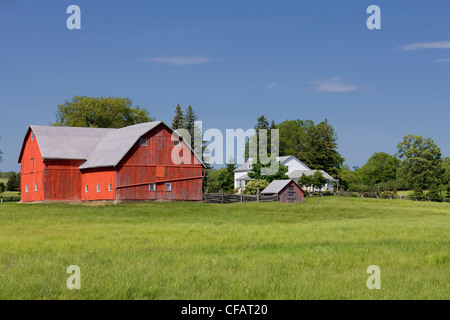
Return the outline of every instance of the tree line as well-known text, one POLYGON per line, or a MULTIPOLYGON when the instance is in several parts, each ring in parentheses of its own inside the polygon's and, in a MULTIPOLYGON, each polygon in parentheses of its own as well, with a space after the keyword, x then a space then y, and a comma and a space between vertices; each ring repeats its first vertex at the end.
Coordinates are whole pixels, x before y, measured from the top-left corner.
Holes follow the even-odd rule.
MULTIPOLYGON (((288 120, 278 123, 269 120, 262 114, 257 120, 254 127, 256 134, 253 138, 258 142, 261 129, 267 129, 267 153, 271 157, 271 129, 279 129, 279 156, 293 155, 313 170, 323 170, 339 180, 341 189, 352 191, 368 191, 372 190, 394 192, 398 190, 414 190, 415 197, 419 199, 431 196, 435 198, 443 197, 443 192, 449 188, 450 182, 450 157, 443 158, 440 149, 432 139, 411 135, 405 136, 397 146, 398 154, 392 155, 377 151, 364 166, 351 170, 347 165, 343 165, 344 159, 337 149, 337 134, 326 118, 317 124, 310 120, 288 120), (424 191, 429 192, 425 196, 424 191)), ((54 126, 96 127, 103 128, 118 128, 154 120, 145 108, 134 106, 130 98, 74 96, 71 100, 58 105, 54 126)), ((232 158, 224 169, 213 170, 205 158, 206 178, 204 182, 204 189, 210 192, 221 190, 228 192, 234 191, 234 171, 236 167, 232 158)), ((184 129, 190 134, 192 147, 198 131, 194 123, 199 118, 190 104, 184 112, 181 106, 177 104, 171 126, 173 130, 184 129)), ((286 178, 287 169, 280 165, 278 172, 272 176, 261 175, 260 171, 263 166, 256 158, 249 176, 255 180, 248 183, 249 192, 258 188, 262 188, 273 180, 286 178)), ((314 185, 306 176, 300 180, 306 185, 314 185)), ((11 188, 17 185, 17 175, 15 181, 11 175, 8 180, 12 179, 11 188)), ((248 141, 245 150, 245 159, 249 157, 248 141)), ((209 153, 203 140, 202 153, 209 153)), ((0 149, 0 162, 3 155, 0 149)))

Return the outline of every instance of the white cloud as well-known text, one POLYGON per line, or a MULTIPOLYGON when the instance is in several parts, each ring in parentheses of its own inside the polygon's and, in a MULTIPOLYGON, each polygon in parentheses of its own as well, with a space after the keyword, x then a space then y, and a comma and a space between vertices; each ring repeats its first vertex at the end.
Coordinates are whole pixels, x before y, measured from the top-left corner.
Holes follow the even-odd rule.
POLYGON ((439 59, 433 61, 435 62, 450 62, 450 58, 442 58, 444 59, 439 59))
POLYGON ((418 43, 402 46, 399 47, 400 50, 406 51, 410 51, 422 49, 450 49, 450 41, 442 41, 440 42, 432 42, 418 43))
POLYGON ((279 83, 269 83, 271 84, 267 84, 265 87, 269 89, 274 89, 279 88, 281 87, 277 84, 279 83))
POLYGON ((173 65, 193 65, 206 63, 210 61, 211 59, 204 57, 194 57, 186 56, 182 57, 178 56, 180 57, 157 57, 146 59, 142 59, 141 61, 155 62, 158 63, 165 63, 173 65))
POLYGON ((321 92, 345 92, 354 91, 358 89, 357 85, 345 83, 342 82, 340 77, 333 77, 326 80, 312 81, 308 83, 314 85, 314 90, 321 92))

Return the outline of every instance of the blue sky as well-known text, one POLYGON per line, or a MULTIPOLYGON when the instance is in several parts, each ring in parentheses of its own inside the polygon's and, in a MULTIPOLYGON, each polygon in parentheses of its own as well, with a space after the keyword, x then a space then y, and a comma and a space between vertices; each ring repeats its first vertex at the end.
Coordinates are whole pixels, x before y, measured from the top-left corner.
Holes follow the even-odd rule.
POLYGON ((4 151, 0 171, 20 170, 17 160, 24 134, 30 124, 47 125, 55 120, 56 106, 75 95, 130 97, 135 105, 147 108, 153 117, 170 124, 176 105, 192 105, 203 122, 203 128, 251 128, 260 114, 279 122, 288 119, 310 119, 318 122, 327 118, 337 132, 339 150, 349 166, 362 166, 374 152, 395 153, 397 145, 406 134, 415 134, 433 138, 445 156, 450 156, 449 122, 450 116, 450 34, 449 21, 450 3, 446 1, 366 1, 362 0, 324 1, 211 0, 117 1, 43 1, 0 0, 0 150, 4 151), (71 3, 81 7, 81 30, 68 30, 66 9, 71 3), (381 30, 368 30, 366 8, 373 3, 381 8, 381 30))

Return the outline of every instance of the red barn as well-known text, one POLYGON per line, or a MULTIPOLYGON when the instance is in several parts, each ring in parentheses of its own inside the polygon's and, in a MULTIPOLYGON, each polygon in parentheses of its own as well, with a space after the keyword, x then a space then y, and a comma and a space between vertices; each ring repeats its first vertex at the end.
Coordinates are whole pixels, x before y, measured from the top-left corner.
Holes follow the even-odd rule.
POLYGON ((118 129, 30 126, 24 139, 19 159, 21 166, 21 202, 52 201, 82 201, 105 200, 121 201, 126 200, 185 200, 202 201, 202 176, 204 165, 187 144, 177 137, 167 125, 160 121, 140 124, 118 129), (180 155, 185 161, 181 163, 172 160, 172 153, 180 155))

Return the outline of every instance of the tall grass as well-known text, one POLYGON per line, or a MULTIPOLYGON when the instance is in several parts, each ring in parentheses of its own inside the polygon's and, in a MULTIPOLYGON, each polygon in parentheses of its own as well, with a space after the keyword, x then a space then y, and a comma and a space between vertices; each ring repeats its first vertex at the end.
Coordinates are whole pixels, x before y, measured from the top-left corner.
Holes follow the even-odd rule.
POLYGON ((324 197, 318 205, 314 200, 307 204, 255 203, 221 205, 194 203, 144 203, 100 206, 59 204, 5 204, 0 207, 0 299, 449 299, 449 275, 450 257, 449 248, 450 204, 393 200, 324 197), (381 268, 381 290, 369 290, 366 286, 366 268, 375 264, 381 268), (70 265, 78 265, 81 270, 81 290, 68 290, 66 268, 70 265))

